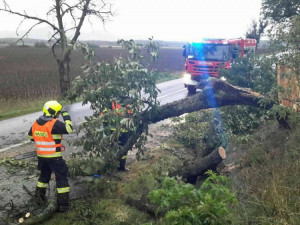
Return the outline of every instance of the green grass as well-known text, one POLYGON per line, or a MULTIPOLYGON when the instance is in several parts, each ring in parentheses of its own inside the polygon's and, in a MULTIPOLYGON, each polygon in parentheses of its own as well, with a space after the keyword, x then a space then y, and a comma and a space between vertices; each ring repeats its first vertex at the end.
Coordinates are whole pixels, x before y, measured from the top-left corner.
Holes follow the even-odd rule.
POLYGON ((69 104, 71 103, 65 100, 59 100, 59 97, 55 96, 54 97, 46 98, 47 97, 42 98, 29 100, 29 99, 20 100, 2 101, 0 99, 0 121, 3 120, 16 117, 35 112, 42 111, 43 106, 46 101, 53 100, 57 100, 64 105, 69 104))
POLYGON ((89 202, 80 200, 73 202, 73 210, 65 214, 55 214, 53 218, 42 224, 45 225, 64 225, 68 224, 81 225, 93 224, 118 225, 139 225, 145 223, 150 220, 149 216, 145 213, 139 211, 125 204, 124 200, 116 199, 105 199, 97 200, 89 199, 89 202))
POLYGON ((299 180, 300 166, 300 128, 290 131, 283 131, 278 129, 277 121, 262 128, 248 138, 248 144, 242 143, 235 143, 235 150, 230 153, 239 160, 241 167, 230 175, 232 187, 236 193, 239 201, 239 206, 236 210, 236 219, 235 224, 259 224, 274 225, 272 224, 293 225, 300 224, 300 203, 299 199, 300 193, 300 184, 299 180))
POLYGON ((158 79, 157 78, 157 83, 161 83, 167 81, 177 79, 182 77, 182 74, 179 72, 175 73, 160 73, 158 79))

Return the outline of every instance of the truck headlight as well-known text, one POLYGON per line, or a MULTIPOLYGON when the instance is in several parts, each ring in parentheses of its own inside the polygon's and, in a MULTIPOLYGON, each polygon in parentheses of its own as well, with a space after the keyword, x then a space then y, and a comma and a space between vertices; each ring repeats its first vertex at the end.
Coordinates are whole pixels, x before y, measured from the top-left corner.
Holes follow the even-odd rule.
POLYGON ((191 74, 189 73, 184 73, 183 78, 183 79, 188 81, 191 80, 191 74))

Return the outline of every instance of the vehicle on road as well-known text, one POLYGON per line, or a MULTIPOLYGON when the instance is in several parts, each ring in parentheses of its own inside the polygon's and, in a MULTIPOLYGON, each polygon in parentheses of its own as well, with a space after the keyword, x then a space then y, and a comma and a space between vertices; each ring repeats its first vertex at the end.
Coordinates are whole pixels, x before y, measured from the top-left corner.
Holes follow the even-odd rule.
POLYGON ((234 59, 238 57, 242 57, 250 51, 252 50, 255 51, 256 47, 256 39, 244 39, 240 38, 238 39, 209 39, 198 42, 189 43, 183 46, 183 56, 185 57, 184 76, 183 75, 184 85, 190 94, 195 93, 201 79, 206 79, 209 77, 218 77, 218 74, 221 68, 226 69, 230 69, 232 63, 234 59))

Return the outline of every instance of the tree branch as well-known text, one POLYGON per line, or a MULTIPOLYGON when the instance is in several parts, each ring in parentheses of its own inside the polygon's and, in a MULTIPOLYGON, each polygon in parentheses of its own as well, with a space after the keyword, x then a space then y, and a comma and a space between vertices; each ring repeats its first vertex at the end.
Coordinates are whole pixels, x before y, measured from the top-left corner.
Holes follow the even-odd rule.
POLYGON ((17 42, 21 40, 22 42, 23 40, 23 38, 29 34, 33 28, 42 23, 43 22, 37 22, 37 23, 31 26, 25 33, 26 34, 21 35, 23 36, 17 40, 17 42))
POLYGON ((83 8, 81 17, 80 18, 77 28, 73 37, 71 41, 72 46, 77 40, 80 34, 80 31, 84 21, 87 14, 87 11, 91 0, 86 0, 86 1, 83 8))
POLYGON ((7 12, 14 15, 17 15, 24 18, 38 21, 41 23, 43 23, 47 24, 53 28, 55 30, 59 30, 55 25, 44 19, 37 17, 28 15, 26 12, 24 13, 17 12, 13 11, 10 9, 5 1, 2 1, 5 3, 5 7, 4 8, 0 8, 0 11, 7 12))

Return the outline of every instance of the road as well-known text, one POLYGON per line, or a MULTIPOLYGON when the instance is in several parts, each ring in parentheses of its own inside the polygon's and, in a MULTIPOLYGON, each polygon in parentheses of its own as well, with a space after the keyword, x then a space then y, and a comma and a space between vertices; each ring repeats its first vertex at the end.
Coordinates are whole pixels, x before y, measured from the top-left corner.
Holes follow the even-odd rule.
MULTIPOLYGON (((13 147, 19 146, 23 144, 27 141, 27 134, 34 121, 41 115, 42 115, 42 111, 6 120, 0 121, 0 152, 8 150, 13 147)), ((156 86, 162 91, 158 96, 158 100, 162 106, 163 105, 187 97, 188 94, 186 89, 184 88, 182 78, 173 80, 161 83, 156 86)), ((74 124, 78 124, 84 121, 86 116, 93 115, 89 105, 84 105, 80 102, 69 105, 65 107, 68 111, 71 116, 72 120, 74 124)))

